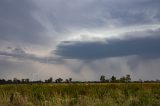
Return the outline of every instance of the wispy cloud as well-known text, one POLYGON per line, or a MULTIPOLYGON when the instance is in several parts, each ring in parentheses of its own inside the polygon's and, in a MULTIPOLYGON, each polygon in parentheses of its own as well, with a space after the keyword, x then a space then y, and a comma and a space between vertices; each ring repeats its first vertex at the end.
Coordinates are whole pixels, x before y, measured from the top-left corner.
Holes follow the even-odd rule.
POLYGON ((48 64, 60 64, 64 63, 64 60, 63 59, 54 57, 48 54, 47 56, 38 56, 34 54, 27 53, 21 48, 14 48, 13 50, 9 52, 10 51, 0 51, 0 56, 5 56, 10 57, 24 61, 30 60, 31 61, 43 63, 48 64))

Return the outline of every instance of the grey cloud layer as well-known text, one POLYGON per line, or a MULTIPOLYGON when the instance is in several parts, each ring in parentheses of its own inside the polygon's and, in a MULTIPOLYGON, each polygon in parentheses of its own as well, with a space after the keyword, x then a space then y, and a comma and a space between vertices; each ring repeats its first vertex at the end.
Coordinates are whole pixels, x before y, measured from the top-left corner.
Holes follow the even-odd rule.
POLYGON ((49 55, 45 57, 35 56, 37 55, 26 53, 23 49, 19 48, 16 48, 14 49, 10 52, 4 51, 0 51, 0 56, 5 56, 10 57, 24 61, 29 60, 33 61, 34 62, 38 62, 48 64, 62 64, 64 62, 61 58, 57 58, 49 55))
POLYGON ((51 43, 51 35, 56 41, 56 36, 60 36, 64 35, 64 38, 68 36, 66 32, 69 31, 73 31, 81 29, 94 29, 104 27, 108 27, 112 26, 115 27, 119 27, 136 25, 151 24, 160 22, 160 15, 159 10, 160 10, 159 6, 160 4, 159 0, 129 0, 100 0, 101 1, 93 0, 71 0, 66 2, 66 0, 32 0, 34 1, 29 0, 25 1, 17 0, 12 1, 10 0, 1 0, 0 3, 0 39, 8 40, 15 43, 18 42, 37 44, 42 44, 42 45, 46 44, 51 43))
POLYGON ((59 0, 61 1, 56 0, 52 1, 48 0, 47 4, 46 2, 41 0, 41 4, 43 4, 39 7, 43 6, 43 8, 41 8, 45 13, 40 15, 40 17, 43 15, 47 15, 47 19, 51 22, 54 28, 58 30, 74 28, 78 29, 80 28, 84 28, 88 29, 92 28, 107 27, 112 26, 116 27, 132 25, 137 25, 150 24, 159 22, 160 16, 159 9, 160 2, 157 0, 140 0, 142 1, 136 0, 132 1, 132 0, 104 0, 98 0, 100 1, 94 0, 71 0, 66 2, 66 0, 59 0), (48 16, 47 13, 51 13, 48 16))
POLYGON ((43 33, 45 30, 45 29, 33 16, 34 12, 37 9, 33 2, 30 0, 25 1, 19 0, 13 0, 15 1, 9 0, 1 0, 0 3, 0 38, 1 40, 5 40, 16 43, 17 42, 29 43, 36 44, 44 44, 46 43, 45 39, 50 40, 46 37, 48 36, 44 36, 43 33))
POLYGON ((105 42, 81 42, 77 41, 63 42, 61 44, 57 46, 57 50, 55 50, 55 53, 65 58, 68 58, 90 60, 98 59, 112 57, 118 57, 134 55, 150 57, 155 56, 159 56, 160 54, 160 36, 150 36, 146 37, 129 38, 123 39, 111 39, 104 43, 105 42))

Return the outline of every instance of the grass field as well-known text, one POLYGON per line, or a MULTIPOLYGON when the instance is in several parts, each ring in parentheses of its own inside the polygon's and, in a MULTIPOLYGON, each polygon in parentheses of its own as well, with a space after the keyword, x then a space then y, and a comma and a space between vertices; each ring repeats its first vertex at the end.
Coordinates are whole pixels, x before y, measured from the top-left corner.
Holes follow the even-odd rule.
POLYGON ((158 83, 130 83, 126 84, 118 83, 111 83, 83 84, 73 84, 69 83, 71 84, 32 84, 34 85, 29 84, 7 85, 0 85, 0 106, 160 106, 160 84, 158 83))

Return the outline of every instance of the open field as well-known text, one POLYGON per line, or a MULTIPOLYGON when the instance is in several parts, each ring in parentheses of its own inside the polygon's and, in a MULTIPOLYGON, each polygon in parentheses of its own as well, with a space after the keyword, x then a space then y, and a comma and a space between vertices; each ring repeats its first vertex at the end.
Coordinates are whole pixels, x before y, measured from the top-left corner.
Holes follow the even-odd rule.
POLYGON ((127 83, 129 84, 121 83, 105 83, 89 84, 83 83, 85 84, 75 84, 69 83, 71 84, 32 84, 34 85, 28 84, 6 85, 0 85, 0 106, 160 106, 160 83, 127 83))

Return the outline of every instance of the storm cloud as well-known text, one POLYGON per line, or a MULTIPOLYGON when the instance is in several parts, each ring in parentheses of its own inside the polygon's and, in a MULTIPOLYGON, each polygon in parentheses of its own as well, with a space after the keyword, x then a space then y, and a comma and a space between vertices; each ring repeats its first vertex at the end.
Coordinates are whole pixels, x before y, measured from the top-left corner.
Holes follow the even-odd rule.
POLYGON ((57 55, 59 55, 65 58, 79 59, 90 60, 106 58, 113 57, 118 57, 135 55, 142 56, 159 56, 160 54, 160 36, 148 36, 150 37, 146 37, 140 38, 142 37, 137 38, 115 39, 111 39, 105 42, 75 42, 63 42, 59 45, 58 46, 56 51, 55 51, 57 55))

